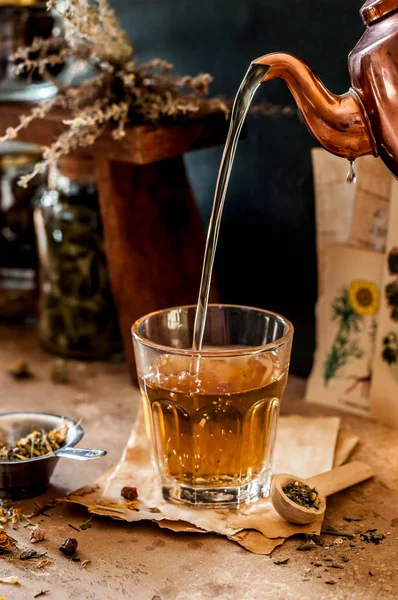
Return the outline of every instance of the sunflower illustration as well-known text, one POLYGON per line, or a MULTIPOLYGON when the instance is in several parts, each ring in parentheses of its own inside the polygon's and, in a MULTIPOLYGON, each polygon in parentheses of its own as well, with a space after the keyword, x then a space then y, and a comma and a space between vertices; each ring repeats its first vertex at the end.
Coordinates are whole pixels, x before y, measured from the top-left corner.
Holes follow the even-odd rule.
POLYGON ((379 310, 380 293, 378 288, 373 282, 358 280, 351 283, 349 287, 349 299, 351 306, 358 315, 375 315, 379 310))

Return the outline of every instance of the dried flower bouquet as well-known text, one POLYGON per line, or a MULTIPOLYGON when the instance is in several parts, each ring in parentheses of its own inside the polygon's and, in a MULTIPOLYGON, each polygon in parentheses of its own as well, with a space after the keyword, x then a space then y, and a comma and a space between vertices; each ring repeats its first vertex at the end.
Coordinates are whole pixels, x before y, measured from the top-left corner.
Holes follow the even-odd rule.
MULTIPOLYGON (((89 66, 94 70, 94 74, 84 80, 80 86, 61 88, 56 96, 32 108, 28 114, 20 116, 18 125, 7 129, 0 142, 15 139, 21 129, 26 128, 33 119, 43 119, 55 106, 64 109, 71 115, 64 122, 65 130, 52 145, 44 148, 43 160, 36 164, 34 170, 20 179, 20 183, 24 188, 35 175, 42 172, 62 155, 74 150, 92 145, 108 126, 112 129, 112 137, 116 140, 123 138, 127 124, 146 122, 154 123, 166 119, 174 119, 194 113, 200 109, 212 78, 209 74, 200 74, 194 77, 177 75, 172 72, 173 66, 165 61, 156 59, 144 64, 137 64, 134 57, 134 49, 106 0, 67 0, 58 6, 56 0, 46 2, 49 9, 59 12, 64 26, 63 40, 53 37, 47 39, 35 38, 31 46, 19 49, 13 57, 17 73, 38 71, 43 77, 50 78, 49 68, 72 61, 77 72, 89 66)), ((220 99, 206 100, 208 109, 229 112, 226 106, 220 99)))

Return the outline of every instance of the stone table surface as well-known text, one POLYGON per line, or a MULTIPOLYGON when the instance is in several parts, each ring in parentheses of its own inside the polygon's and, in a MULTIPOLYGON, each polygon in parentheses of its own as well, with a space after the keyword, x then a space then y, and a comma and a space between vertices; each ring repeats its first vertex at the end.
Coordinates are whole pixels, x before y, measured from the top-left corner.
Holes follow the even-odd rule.
MULTIPOLYGON (((178 534, 162 530, 154 524, 127 524, 97 517, 92 522, 92 527, 83 531, 74 531, 87 517, 87 512, 81 507, 58 505, 32 520, 46 529, 46 540, 34 546, 39 551, 46 551, 52 562, 41 569, 35 568, 36 561, 20 561, 18 557, 0 556, 0 577, 17 575, 20 585, 0 584, 0 597, 9 600, 31 600, 41 591, 49 591, 40 597, 59 600, 167 600, 232 599, 245 600, 349 599, 398 598, 398 431, 362 418, 342 414, 342 428, 359 434, 361 442, 352 456, 372 463, 376 474, 375 479, 333 497, 328 504, 326 523, 346 533, 357 532, 353 541, 342 536, 342 543, 335 544, 336 536, 322 535, 325 546, 306 551, 296 551, 301 539, 290 539, 270 557, 252 554, 225 538, 216 535, 178 534), (79 543, 79 558, 91 561, 85 568, 65 557, 58 550, 59 541, 69 536, 76 537, 79 543), (359 540, 358 532, 376 528, 387 537, 378 545, 359 540), (363 521, 347 522, 342 517, 363 515, 363 521), (284 566, 274 562, 289 559, 284 566)), ((37 500, 43 504, 92 481, 119 459, 133 424, 140 400, 138 391, 131 386, 126 364, 69 362, 70 383, 62 385, 50 382, 49 371, 52 357, 40 350, 33 330, 0 326, 0 393, 1 411, 34 410, 61 413, 81 421, 86 431, 83 446, 105 447, 109 454, 102 460, 86 463, 60 461, 48 492, 37 500), (35 376, 32 380, 14 381, 6 372, 7 365, 17 359, 27 359, 35 376)), ((283 412, 313 415, 338 414, 330 410, 305 404, 302 400, 306 383, 291 376, 283 404, 283 412)), ((20 547, 29 547, 29 531, 20 525, 14 531, 8 523, 5 528, 18 542, 20 547)), ((27 513, 33 506, 33 501, 26 501, 22 504, 27 513)))

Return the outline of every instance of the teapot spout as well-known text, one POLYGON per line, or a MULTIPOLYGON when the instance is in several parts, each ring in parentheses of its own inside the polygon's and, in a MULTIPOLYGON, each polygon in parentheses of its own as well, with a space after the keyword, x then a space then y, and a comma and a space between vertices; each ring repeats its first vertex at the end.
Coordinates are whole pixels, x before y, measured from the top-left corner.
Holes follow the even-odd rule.
POLYGON ((261 83, 275 79, 281 79, 285 81, 294 98, 311 133, 325 149, 334 154, 352 161, 361 156, 371 154, 378 156, 377 148, 369 120, 362 102, 356 92, 352 89, 342 95, 335 95, 329 91, 306 63, 290 54, 280 53, 271 53, 252 62, 270 67, 263 78, 261 83))

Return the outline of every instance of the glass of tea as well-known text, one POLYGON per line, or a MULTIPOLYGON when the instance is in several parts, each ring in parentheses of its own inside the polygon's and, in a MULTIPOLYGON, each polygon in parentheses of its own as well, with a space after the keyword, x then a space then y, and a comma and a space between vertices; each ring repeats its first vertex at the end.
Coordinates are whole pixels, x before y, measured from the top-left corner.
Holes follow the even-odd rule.
POLYGON ((287 381, 293 331, 293 325, 280 315, 259 309, 229 305, 210 305, 208 309, 202 349, 199 353, 192 350, 192 344, 196 306, 187 306, 163 310, 141 317, 132 328, 138 374, 143 400, 145 420, 155 462, 159 471, 163 494, 166 500, 186 503, 198 507, 217 507, 237 508, 269 494, 272 461, 279 407, 287 381))

